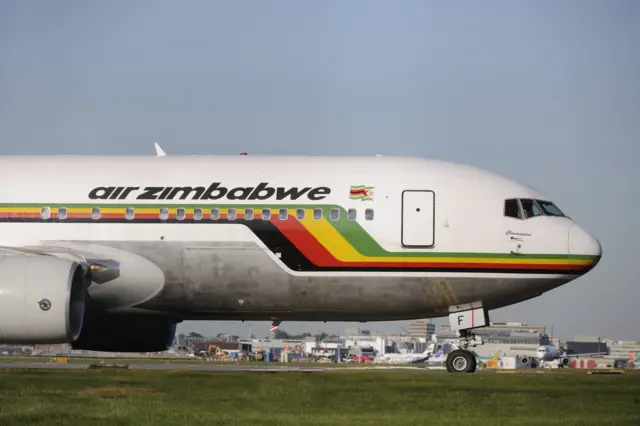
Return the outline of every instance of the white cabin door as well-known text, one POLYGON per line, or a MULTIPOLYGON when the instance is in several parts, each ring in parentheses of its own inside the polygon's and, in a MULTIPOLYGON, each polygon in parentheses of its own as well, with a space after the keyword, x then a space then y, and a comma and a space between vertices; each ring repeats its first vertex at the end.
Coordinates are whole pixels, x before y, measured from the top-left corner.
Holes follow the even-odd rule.
POLYGON ((402 213, 401 236, 401 242, 404 247, 411 248, 420 248, 433 247, 435 244, 435 237, 434 233, 435 223, 435 195, 433 191, 423 190, 405 190, 402 194, 402 213))

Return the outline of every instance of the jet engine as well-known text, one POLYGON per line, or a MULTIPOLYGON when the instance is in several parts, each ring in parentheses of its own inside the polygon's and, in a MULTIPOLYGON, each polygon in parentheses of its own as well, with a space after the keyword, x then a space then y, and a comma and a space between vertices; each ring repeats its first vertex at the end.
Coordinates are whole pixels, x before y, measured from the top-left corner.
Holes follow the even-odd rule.
POLYGON ((560 357, 558 361, 558 365, 561 367, 565 367, 569 366, 570 362, 569 358, 565 357, 560 357))
POLYGON ((72 348, 76 349, 109 352, 159 352, 167 350, 173 345, 176 329, 176 321, 168 318, 136 315, 117 315, 104 312, 96 313, 89 309, 85 316, 83 328, 78 339, 72 343, 72 348))
POLYGON ((82 329, 88 280, 83 265, 72 260, 48 256, 20 255, 0 255, 0 343, 33 344, 53 344, 74 342, 78 337, 82 329))

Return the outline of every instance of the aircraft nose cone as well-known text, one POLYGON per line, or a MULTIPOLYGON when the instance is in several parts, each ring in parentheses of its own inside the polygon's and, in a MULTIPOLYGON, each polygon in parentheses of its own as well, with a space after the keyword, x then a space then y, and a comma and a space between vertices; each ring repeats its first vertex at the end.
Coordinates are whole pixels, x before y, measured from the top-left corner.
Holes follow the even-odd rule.
POLYGON ((602 247, 598 240, 591 234, 577 224, 573 224, 569 231, 569 252, 570 256, 578 256, 584 260, 592 261, 589 267, 593 267, 600 261, 602 254, 602 247))

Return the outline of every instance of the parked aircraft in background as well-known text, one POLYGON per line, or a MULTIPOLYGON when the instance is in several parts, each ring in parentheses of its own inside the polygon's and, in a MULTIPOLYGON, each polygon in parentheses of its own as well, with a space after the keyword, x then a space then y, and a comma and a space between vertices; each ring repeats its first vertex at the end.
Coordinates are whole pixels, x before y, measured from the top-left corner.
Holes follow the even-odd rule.
POLYGON ((431 348, 427 348, 424 352, 420 353, 389 353, 381 354, 376 361, 377 362, 385 363, 402 364, 419 363, 423 363, 428 360, 431 354, 431 348))
POLYGON ((561 368, 569 366, 571 357, 576 357, 604 356, 608 354, 605 352, 591 353, 569 354, 565 351, 560 352, 555 345, 543 345, 536 349, 536 357, 541 366, 548 366, 554 368, 561 368))

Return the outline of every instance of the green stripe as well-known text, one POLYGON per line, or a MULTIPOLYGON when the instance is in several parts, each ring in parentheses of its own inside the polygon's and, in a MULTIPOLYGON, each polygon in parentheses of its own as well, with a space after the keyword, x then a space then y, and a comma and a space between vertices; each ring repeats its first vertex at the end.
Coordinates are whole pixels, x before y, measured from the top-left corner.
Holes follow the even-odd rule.
MULTIPOLYGON (((356 221, 348 220, 347 215, 347 210, 338 205, 298 204, 197 204, 190 203, 178 204, 134 204, 123 202, 125 203, 85 204, 41 203, 19 203, 7 204, 0 203, 0 208, 4 207, 13 208, 21 207, 80 208, 92 208, 96 207, 105 208, 129 207, 138 208, 227 208, 279 209, 284 208, 289 209, 306 208, 304 209, 323 208, 323 216, 328 217, 331 209, 336 208, 340 210, 340 217, 337 221, 327 220, 345 240, 357 251, 361 254, 368 257, 456 257, 504 259, 513 258, 512 254, 492 253, 462 252, 406 251, 394 252, 388 251, 379 245, 377 241, 356 221)), ((584 255, 550 254, 523 254, 518 258, 527 259, 559 259, 582 260, 596 260, 598 256, 584 255)))

